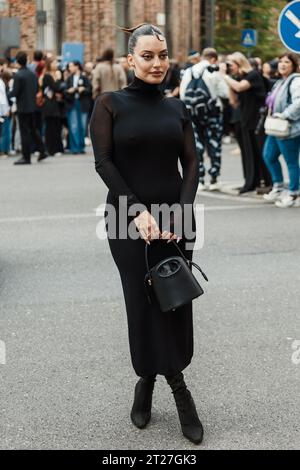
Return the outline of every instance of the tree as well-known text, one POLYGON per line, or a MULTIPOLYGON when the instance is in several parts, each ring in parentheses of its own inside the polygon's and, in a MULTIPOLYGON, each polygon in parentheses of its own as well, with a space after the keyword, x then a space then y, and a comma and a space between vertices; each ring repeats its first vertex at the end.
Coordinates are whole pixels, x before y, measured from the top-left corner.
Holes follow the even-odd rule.
POLYGON ((277 0, 275 3, 274 0, 216 0, 216 17, 215 40, 216 46, 221 53, 229 53, 238 50, 246 54, 250 52, 252 56, 259 56, 266 60, 274 58, 284 49, 277 32, 277 23, 280 12, 286 4, 286 0, 277 0), (256 48, 247 48, 241 45, 241 36, 242 30, 247 28, 256 29, 258 34, 258 43, 256 48))

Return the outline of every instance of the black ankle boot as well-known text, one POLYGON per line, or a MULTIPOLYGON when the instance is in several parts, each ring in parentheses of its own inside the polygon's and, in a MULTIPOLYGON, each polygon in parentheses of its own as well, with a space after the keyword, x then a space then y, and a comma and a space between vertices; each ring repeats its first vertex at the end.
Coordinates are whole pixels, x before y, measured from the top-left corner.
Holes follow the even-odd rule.
POLYGON ((166 376, 166 379, 172 390, 174 397, 180 421, 183 435, 192 442, 196 444, 201 444, 203 437, 203 428, 198 416, 194 401, 189 390, 188 390, 184 381, 183 375, 181 372, 173 376, 166 376))
POLYGON ((156 380, 156 376, 154 374, 153 376, 143 377, 138 381, 135 387, 134 401, 131 412, 131 420, 135 426, 141 429, 145 427, 148 423, 150 421, 151 415, 152 397, 154 386, 156 380))

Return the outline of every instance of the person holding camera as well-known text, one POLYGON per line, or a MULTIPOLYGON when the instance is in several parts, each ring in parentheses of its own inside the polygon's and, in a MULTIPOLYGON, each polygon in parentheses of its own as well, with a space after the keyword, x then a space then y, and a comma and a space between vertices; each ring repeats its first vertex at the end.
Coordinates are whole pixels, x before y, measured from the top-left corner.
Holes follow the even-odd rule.
POLYGON ((90 102, 92 94, 92 90, 91 83, 83 73, 82 67, 80 61, 72 61, 68 66, 70 74, 66 81, 66 88, 64 92, 66 111, 67 109, 67 116, 69 132, 69 144, 71 153, 76 154, 84 153, 85 143, 85 132, 86 130, 88 113, 90 108, 90 102))
POLYGON ((270 176, 262 158, 262 154, 258 139, 255 133, 260 116, 260 109, 264 104, 266 92, 263 80, 261 73, 253 69, 248 60, 241 52, 236 52, 230 56, 229 62, 220 65, 220 70, 231 91, 231 102, 235 101, 239 107, 240 113, 241 131, 243 147, 243 166, 245 181, 244 185, 239 191, 240 194, 254 190, 261 185, 262 180, 267 187, 270 180, 270 176))
POLYGON ((206 119, 200 120, 198 115, 193 113, 194 117, 192 120, 196 143, 199 165, 199 180, 198 191, 205 190, 205 177, 204 154, 205 148, 211 161, 211 166, 208 172, 211 178, 209 187, 210 191, 218 188, 218 184, 217 179, 220 174, 223 126, 223 107, 221 98, 225 99, 229 97, 229 90, 222 76, 219 72, 218 59, 218 55, 216 50, 212 48, 207 48, 202 51, 201 61, 185 71, 180 86, 180 97, 190 108, 191 102, 195 99, 189 100, 188 94, 190 82, 194 79, 203 79, 198 81, 197 87, 203 87, 203 94, 208 95, 209 102, 206 104, 211 104, 206 111, 206 119))
POLYGON ((283 123, 286 122, 288 129, 286 135, 279 137, 275 129, 268 132, 268 136, 265 143, 263 154, 264 159, 272 176, 273 187, 270 193, 264 195, 264 199, 270 202, 275 202, 276 207, 287 208, 298 205, 299 201, 299 165, 300 143, 300 84, 299 61, 297 54, 290 52, 286 52, 279 58, 278 69, 281 79, 276 82, 267 98, 266 102, 270 115, 283 123), (287 193, 284 192, 284 184, 282 168, 278 158, 282 155, 287 165, 289 176, 289 189, 287 193))

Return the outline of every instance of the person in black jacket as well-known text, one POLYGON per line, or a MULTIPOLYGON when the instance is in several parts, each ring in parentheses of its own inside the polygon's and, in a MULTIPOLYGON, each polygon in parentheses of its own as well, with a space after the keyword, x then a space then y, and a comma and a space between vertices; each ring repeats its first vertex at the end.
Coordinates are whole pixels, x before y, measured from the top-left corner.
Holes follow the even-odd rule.
POLYGON ((69 132, 70 151, 74 154, 84 153, 85 143, 85 135, 88 113, 90 108, 90 104, 92 93, 92 89, 90 81, 82 74, 82 67, 79 61, 74 61, 69 63, 69 70, 71 75, 67 78, 66 87, 64 94, 67 113, 69 132))
POLYGON ((35 125, 36 97, 38 90, 38 80, 35 74, 27 68, 27 55, 24 51, 19 51, 16 56, 16 60, 20 67, 19 71, 15 74, 12 92, 8 94, 9 98, 16 97, 17 101, 17 111, 21 136, 22 154, 22 158, 13 163, 18 165, 31 163, 31 148, 32 138, 36 145, 36 148, 40 153, 37 161, 40 161, 47 157, 42 139, 35 125))

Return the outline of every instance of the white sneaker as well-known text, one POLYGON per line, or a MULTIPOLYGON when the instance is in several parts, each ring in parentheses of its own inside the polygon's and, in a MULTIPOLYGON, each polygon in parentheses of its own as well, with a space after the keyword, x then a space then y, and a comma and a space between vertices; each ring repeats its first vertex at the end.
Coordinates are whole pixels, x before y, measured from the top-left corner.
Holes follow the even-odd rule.
POLYGON ((276 207, 283 208, 287 208, 300 206, 300 201, 298 196, 296 195, 287 194, 284 198, 275 202, 276 207))
POLYGON ((214 182, 216 183, 210 183, 208 189, 211 191, 215 191, 220 189, 221 185, 219 182, 214 182))
POLYGON ((200 182, 199 181, 197 192, 198 194, 205 190, 206 188, 205 184, 200 182))
POLYGON ((230 144, 231 142, 231 137, 228 135, 223 137, 222 142, 225 144, 230 144))
POLYGON ((274 202, 281 198, 283 194, 284 190, 283 188, 274 187, 268 194, 265 194, 263 195, 263 199, 269 202, 274 202))

